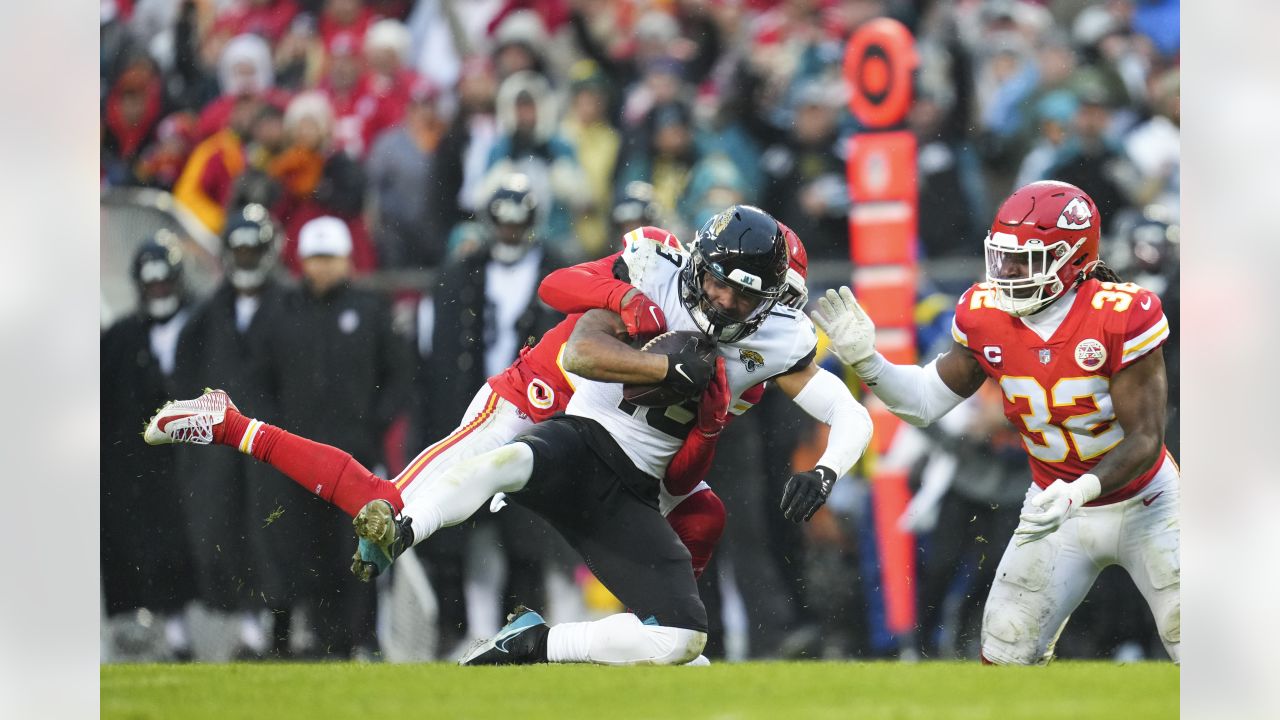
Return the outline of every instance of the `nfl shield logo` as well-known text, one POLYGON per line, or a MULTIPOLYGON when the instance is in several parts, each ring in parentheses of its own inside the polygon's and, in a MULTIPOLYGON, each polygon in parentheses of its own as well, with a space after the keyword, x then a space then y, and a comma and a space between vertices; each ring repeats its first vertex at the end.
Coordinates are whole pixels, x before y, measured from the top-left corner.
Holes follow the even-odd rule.
POLYGON ((1042 365, 1046 365, 1050 363, 1051 358, 1051 354, 1050 350, 1046 348, 1038 349, 1038 356, 1039 360, 1042 365))

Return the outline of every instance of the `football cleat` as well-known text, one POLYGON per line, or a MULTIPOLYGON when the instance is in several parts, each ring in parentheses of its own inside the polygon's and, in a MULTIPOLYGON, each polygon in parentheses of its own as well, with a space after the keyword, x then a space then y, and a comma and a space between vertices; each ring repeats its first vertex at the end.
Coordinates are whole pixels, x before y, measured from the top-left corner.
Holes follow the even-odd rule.
POLYGON ((493 638, 477 641, 457 663, 462 666, 529 664, 546 662, 546 639, 550 628, 540 614, 522 605, 515 608, 507 617, 508 622, 493 638))
POLYGON ((352 520, 358 539, 357 551, 353 556, 351 571, 358 579, 368 582, 388 569, 397 557, 413 544, 411 518, 396 519, 393 508, 389 502, 379 499, 367 503, 352 520))
POLYGON ((213 440, 213 429, 224 420, 227 410, 238 410, 225 391, 207 389, 204 394, 194 399, 168 402, 149 420, 143 434, 144 441, 151 445, 182 443, 209 445, 213 440))

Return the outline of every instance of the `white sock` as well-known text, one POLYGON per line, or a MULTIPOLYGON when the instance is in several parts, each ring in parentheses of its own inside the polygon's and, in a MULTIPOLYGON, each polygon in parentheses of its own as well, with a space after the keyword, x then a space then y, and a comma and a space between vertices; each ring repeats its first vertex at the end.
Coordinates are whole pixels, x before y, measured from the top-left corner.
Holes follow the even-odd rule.
POLYGON ((526 485, 533 469, 533 454, 529 446, 521 442, 514 442, 483 454, 460 461, 435 476, 418 480, 426 484, 407 499, 402 514, 411 518, 415 545, 444 527, 449 527, 463 522, 498 492, 516 492, 526 485))
POLYGON ((711 664, 710 660, 704 655, 699 655, 698 657, 686 664, 686 666, 710 666, 711 664))
POLYGON ((696 659, 705 645, 707 634, 687 629, 643 624, 635 614, 620 613, 589 623, 568 623, 552 626, 548 636, 548 661, 553 662, 589 662, 608 665, 676 665, 688 663, 696 659))

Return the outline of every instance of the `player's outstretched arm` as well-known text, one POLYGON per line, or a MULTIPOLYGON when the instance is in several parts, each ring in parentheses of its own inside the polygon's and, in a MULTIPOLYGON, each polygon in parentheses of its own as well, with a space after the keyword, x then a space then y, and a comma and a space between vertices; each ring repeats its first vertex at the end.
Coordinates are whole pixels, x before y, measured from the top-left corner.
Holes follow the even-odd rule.
POLYGON ((829 289, 812 314, 813 321, 830 337, 832 351, 842 362, 854 368, 855 372, 886 405, 891 412, 910 424, 921 427, 931 424, 977 391, 986 377, 982 367, 967 349, 955 342, 951 349, 924 367, 892 364, 875 350, 875 325, 858 304, 850 289, 842 286, 839 293, 829 289))
MULTIPOLYGON (((673 356, 642 352, 631 347, 623 339, 629 336, 620 317, 615 313, 594 308, 584 314, 577 322, 565 348, 563 363, 566 371, 597 381, 646 384, 661 383, 669 379, 673 356)), ((706 370, 701 374, 704 387, 711 374, 711 365, 691 355, 690 359, 681 357, 687 372, 697 374, 696 370, 706 370)))
POLYGON ((862 455, 869 443, 872 433, 872 423, 868 412, 852 395, 846 385, 834 375, 810 362, 799 370, 775 378, 777 386, 812 417, 830 426, 827 445, 813 470, 792 475, 784 489, 781 506, 786 517, 795 522, 808 521, 825 502, 836 479, 845 474, 862 455))

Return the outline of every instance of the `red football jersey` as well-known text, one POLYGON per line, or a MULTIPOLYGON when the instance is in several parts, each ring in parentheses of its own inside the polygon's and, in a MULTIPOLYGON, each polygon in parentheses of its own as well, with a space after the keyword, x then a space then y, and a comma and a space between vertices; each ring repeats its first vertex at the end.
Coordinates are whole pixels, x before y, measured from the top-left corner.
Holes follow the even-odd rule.
POLYGON ((573 314, 545 333, 536 346, 523 348, 516 360, 505 370, 489 378, 488 383, 497 394, 510 402, 536 422, 540 422, 564 410, 572 394, 572 388, 561 366, 562 352, 581 314, 573 314))
MULTIPOLYGON (((1019 319, 996 307, 994 289, 987 283, 975 284, 961 296, 953 323, 954 340, 967 347, 1002 391, 1005 415, 1021 433, 1036 485, 1046 487, 1057 479, 1070 481, 1090 471, 1125 435, 1116 421, 1110 391, 1110 377, 1163 344, 1170 333, 1158 296, 1132 283, 1119 284, 1088 280, 1079 287, 1071 309, 1047 341, 1019 319)), ((1110 504, 1139 493, 1163 462, 1163 451, 1159 461, 1124 487, 1089 504, 1110 504)))

